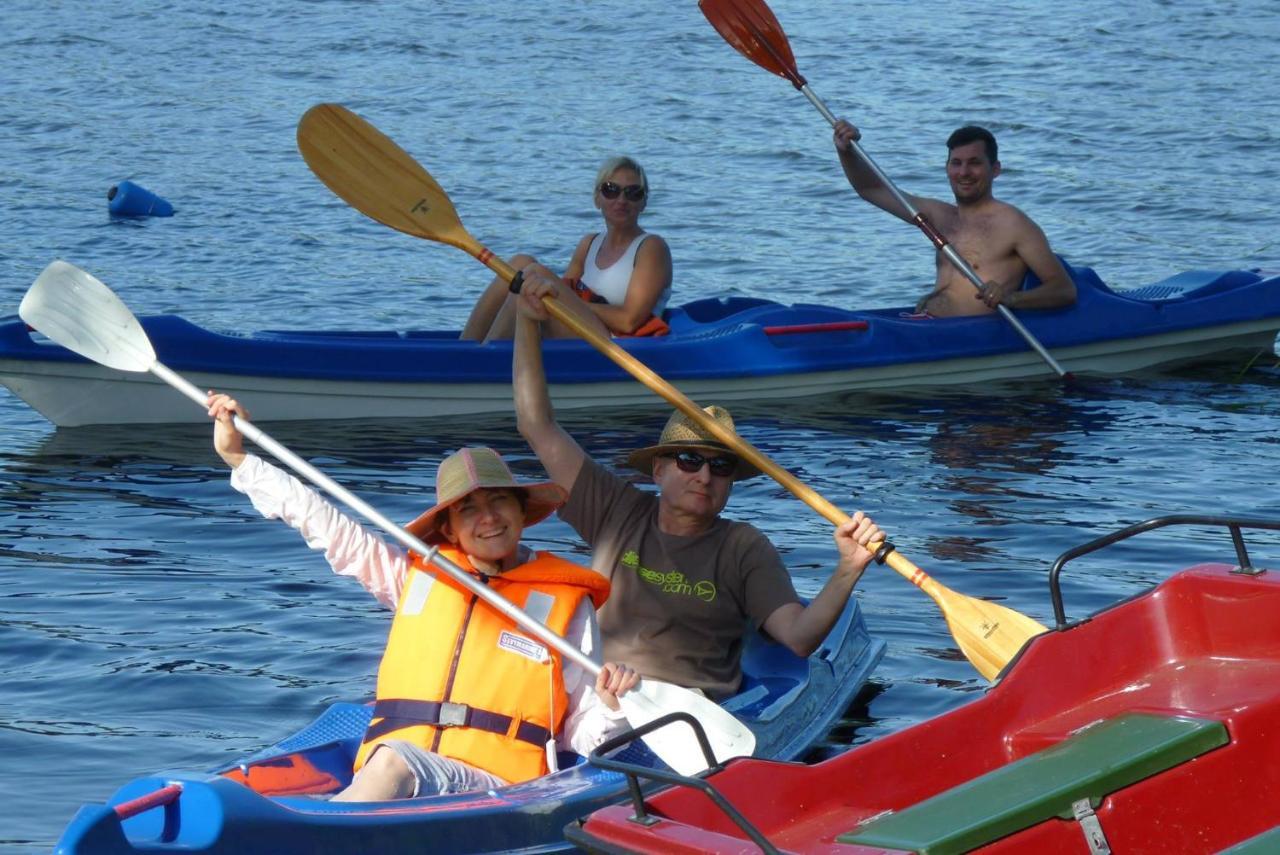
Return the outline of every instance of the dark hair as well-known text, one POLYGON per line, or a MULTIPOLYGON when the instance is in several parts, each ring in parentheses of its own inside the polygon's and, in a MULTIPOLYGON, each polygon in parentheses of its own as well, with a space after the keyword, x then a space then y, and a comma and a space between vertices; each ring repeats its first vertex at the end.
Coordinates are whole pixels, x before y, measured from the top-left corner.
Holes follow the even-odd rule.
POLYGON ((998 147, 994 135, 982 126, 968 125, 958 129, 951 134, 946 143, 949 152, 955 148, 980 140, 984 143, 988 160, 993 164, 998 163, 998 147))

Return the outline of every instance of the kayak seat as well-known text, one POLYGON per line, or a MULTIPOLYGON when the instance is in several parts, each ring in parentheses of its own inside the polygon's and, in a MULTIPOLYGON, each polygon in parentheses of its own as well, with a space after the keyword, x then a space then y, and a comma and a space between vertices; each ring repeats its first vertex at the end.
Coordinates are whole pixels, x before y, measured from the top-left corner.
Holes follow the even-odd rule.
POLYGON ((1166 302, 1200 298, 1205 297, 1260 281, 1262 277, 1257 272, 1248 270, 1193 270, 1180 273, 1155 283, 1135 289, 1116 292, 1119 296, 1153 302, 1166 302))
POLYGON ((775 302, 765 298, 733 297, 719 297, 699 299, 665 311, 663 317, 673 333, 694 331, 702 326, 720 321, 732 315, 763 306, 778 306, 775 302))
MULTIPOLYGON (((270 796, 336 792, 350 783, 355 759, 372 716, 373 705, 340 702, 333 704, 301 731, 218 773, 247 786, 258 793, 270 796)), ((587 758, 573 752, 560 751, 557 755, 558 768, 565 769, 584 764, 587 758)))
POLYGON ((264 759, 297 752, 301 752, 332 743, 354 740, 357 749, 372 717, 372 705, 342 702, 332 705, 304 729, 242 761, 247 766, 264 759))
POLYGON ((302 730, 233 766, 218 773, 265 795, 336 792, 350 783, 355 758, 372 715, 372 705, 342 702, 331 705, 323 714, 302 730))
POLYGON ((808 682, 810 664, 808 659, 797 656, 783 645, 776 642, 761 630, 748 634, 741 660, 743 679, 736 694, 723 702, 724 708, 738 716, 744 715, 759 719, 772 719, 771 707, 785 706, 791 693, 801 691, 808 682))
POLYGON ((837 842, 935 855, 966 852, 1055 817, 1073 819, 1073 804, 1087 797, 1095 810, 1108 795, 1228 743, 1226 728, 1219 720, 1130 712, 1093 725, 1050 747, 1000 767, 904 809, 871 820, 837 837, 837 842))
MULTIPOLYGON (((1086 304, 1090 300, 1091 292, 1100 292, 1106 294, 1115 293, 1102 280, 1093 268, 1085 266, 1072 266, 1063 256, 1057 255, 1059 260, 1076 286, 1077 290, 1077 304, 1086 304)), ((1041 284, 1040 278, 1033 272, 1028 270, 1018 290, 1023 291, 1031 290, 1041 284)))

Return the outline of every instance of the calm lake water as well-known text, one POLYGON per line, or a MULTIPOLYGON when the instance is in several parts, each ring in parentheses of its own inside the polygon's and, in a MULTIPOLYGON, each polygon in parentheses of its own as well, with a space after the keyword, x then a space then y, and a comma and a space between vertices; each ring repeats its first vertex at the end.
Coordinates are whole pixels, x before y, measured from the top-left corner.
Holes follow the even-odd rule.
MULTIPOLYGON (((729 49, 690 1, 390 2, 17 2, 7 3, 0 48, 0 313, 9 313, 47 262, 62 257, 101 277, 138 313, 176 312, 212 328, 458 327, 489 274, 463 252, 393 232, 356 214, 314 179, 294 147, 295 122, 312 103, 337 100, 367 117, 427 167, 450 194, 468 230, 498 253, 532 252, 558 267, 597 220, 588 195, 598 162, 621 150, 645 162, 655 189, 645 223, 673 246, 679 299, 730 293, 873 307, 912 302, 932 273, 930 248, 916 231, 858 201, 842 180, 826 124, 798 92, 729 49), (106 188, 127 177, 157 192, 179 209, 173 219, 114 223, 106 216, 106 188)), ((54 429, 8 393, 0 396, 0 850, 47 851, 80 803, 103 800, 123 781, 154 769, 206 769, 250 752, 306 722, 332 701, 368 697, 388 618, 359 587, 337 579, 282 526, 264 521, 228 485, 203 428, 54 429)), ((1279 267, 1280 93, 1271 70, 1280 58, 1280 15, 1271 0, 989 5, 775 0, 801 70, 834 110, 864 128, 864 147, 905 190, 945 196, 944 138, 959 123, 986 123, 1000 136, 1004 169, 995 190, 1036 217, 1059 252, 1118 287, 1135 287, 1189 268, 1279 267)), ((935 394, 860 396, 742 407, 736 414, 745 436, 841 507, 872 511, 905 554, 957 592, 994 598, 1044 621, 1051 619, 1045 572, 1062 550, 1125 525, 1170 512, 1279 515, 1280 409, 1274 355, 1255 364, 1063 385, 1048 382, 935 394)), ((466 421, 267 425, 275 436, 394 518, 408 519, 429 502, 436 460, 462 443, 493 443, 533 476, 538 469, 507 417, 466 421)), ((890 652, 839 738, 866 741, 972 699, 985 684, 959 655, 934 604, 892 572, 871 570, 859 590, 869 623, 890 652)), ((1197 530, 1160 533, 1071 567, 1066 584, 1068 612, 1080 617, 1198 560, 1232 560, 1221 535, 1197 530)), ((762 527, 783 550, 803 592, 819 589, 833 560, 827 524, 772 483, 741 484, 729 511, 762 527)), ((613 461, 656 436, 666 415, 656 400, 652 411, 579 414, 566 421, 592 453, 613 461)), ((568 528, 555 520, 534 530, 539 544, 581 553, 568 528)), ((1280 547, 1263 536, 1257 558, 1276 566, 1280 547)))

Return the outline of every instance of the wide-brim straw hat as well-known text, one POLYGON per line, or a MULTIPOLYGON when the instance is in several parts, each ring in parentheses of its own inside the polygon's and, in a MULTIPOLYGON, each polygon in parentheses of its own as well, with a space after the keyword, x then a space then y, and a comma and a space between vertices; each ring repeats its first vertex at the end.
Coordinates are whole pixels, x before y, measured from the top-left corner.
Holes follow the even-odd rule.
POLYGON ((444 513, 449 506, 461 500, 476 490, 487 488, 506 488, 522 492, 526 496, 524 526, 529 527, 547 518, 567 501, 568 495, 564 489, 551 482, 518 484, 507 465, 495 450, 485 447, 465 447, 446 458, 438 466, 436 481, 436 504, 407 525, 405 529, 427 543, 436 544, 446 542, 439 525, 448 517, 444 513))
MULTIPOLYGON (((705 452, 709 455, 727 454, 737 458, 738 464, 731 479, 738 481, 760 474, 760 470, 746 460, 737 452, 713 436, 684 413, 677 411, 670 417, 663 430, 656 445, 640 449, 632 453, 627 460, 629 466, 647 475, 651 475, 653 460, 658 456, 686 450, 705 452)), ((702 408, 715 422, 736 434, 733 419, 726 409, 713 405, 702 408)))

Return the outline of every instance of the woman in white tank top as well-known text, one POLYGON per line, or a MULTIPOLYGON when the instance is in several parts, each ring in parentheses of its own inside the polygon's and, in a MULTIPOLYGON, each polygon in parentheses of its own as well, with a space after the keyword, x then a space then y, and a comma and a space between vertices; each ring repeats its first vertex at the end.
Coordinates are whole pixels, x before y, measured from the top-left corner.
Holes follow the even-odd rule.
MULTIPOLYGON (((666 242, 659 236, 644 231, 637 222, 648 201, 649 188, 643 168, 630 157, 613 157, 602 166, 595 182, 594 203, 603 215, 605 231, 584 236, 577 246, 562 279, 541 268, 561 285, 556 289, 563 304, 605 335, 662 335, 667 331, 660 318, 671 293, 672 261, 666 242)), ((513 337, 516 315, 506 281, 495 277, 475 305, 460 338, 486 341, 513 337)), ((576 334, 555 320, 543 325, 547 337, 571 337, 576 334)), ((530 256, 518 255, 509 261, 518 271, 538 262, 530 256)))

